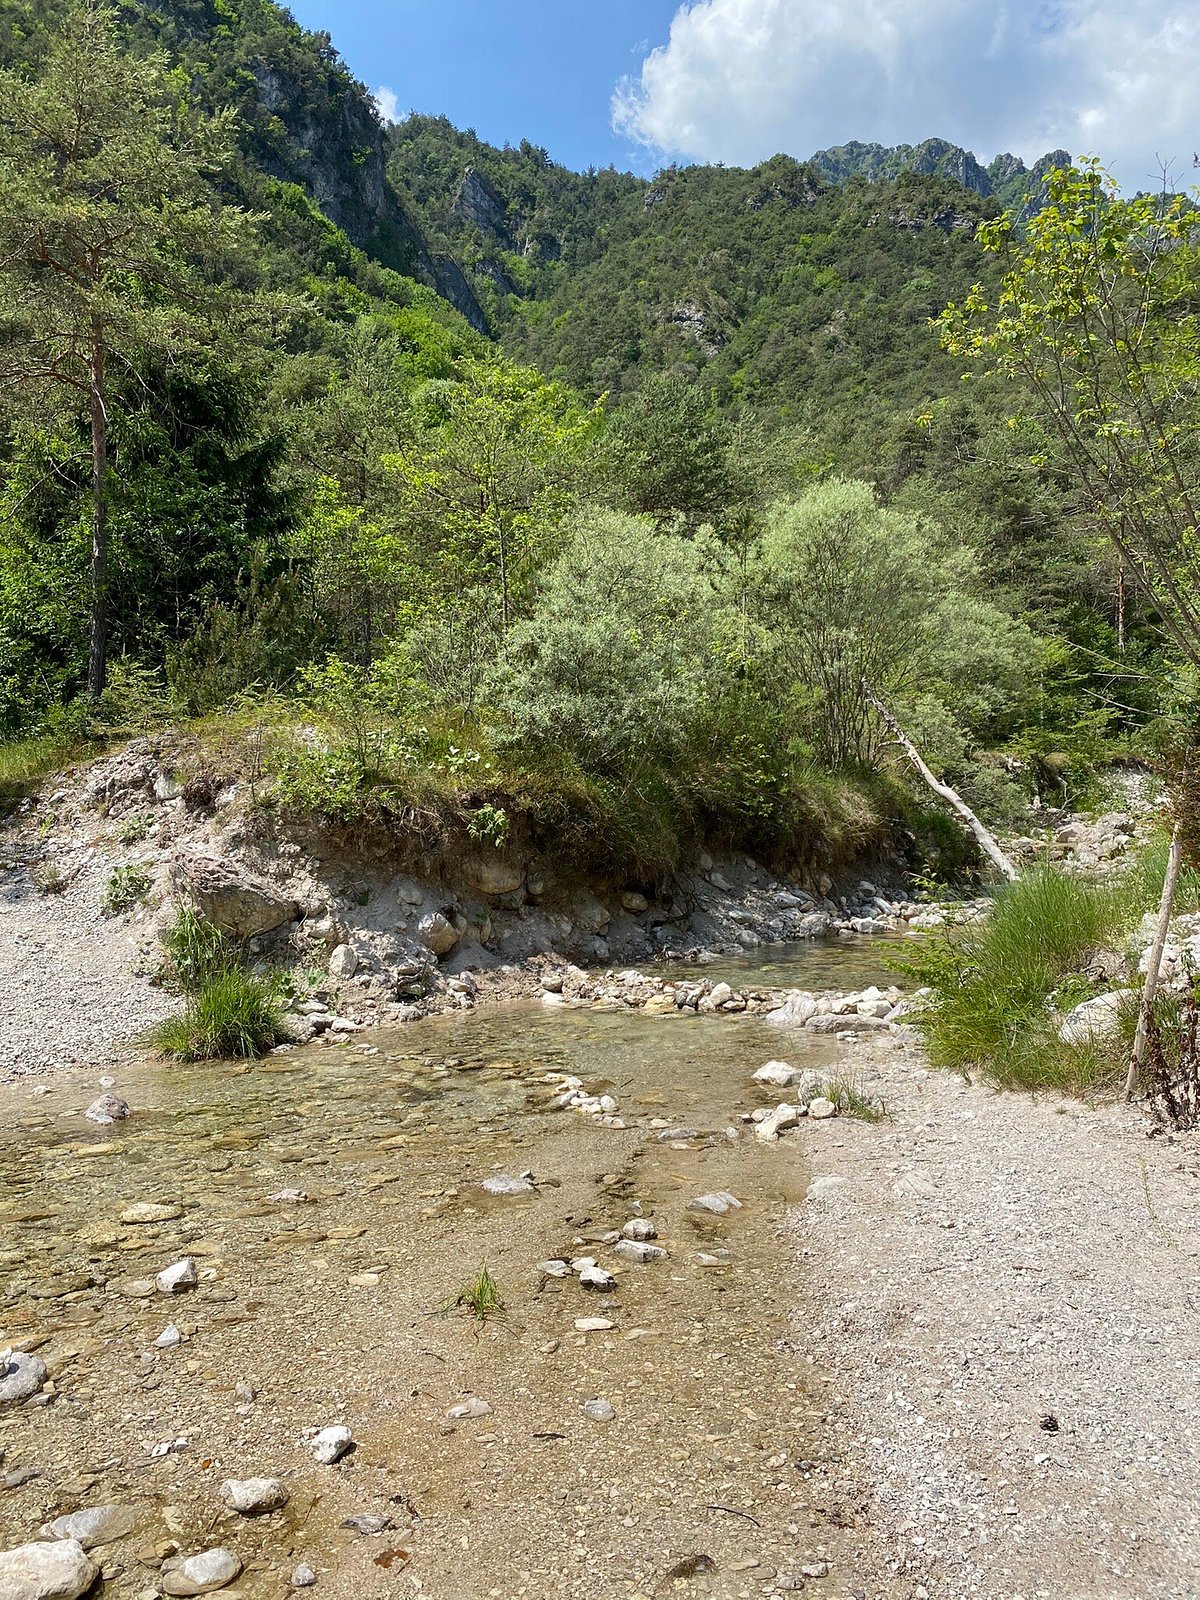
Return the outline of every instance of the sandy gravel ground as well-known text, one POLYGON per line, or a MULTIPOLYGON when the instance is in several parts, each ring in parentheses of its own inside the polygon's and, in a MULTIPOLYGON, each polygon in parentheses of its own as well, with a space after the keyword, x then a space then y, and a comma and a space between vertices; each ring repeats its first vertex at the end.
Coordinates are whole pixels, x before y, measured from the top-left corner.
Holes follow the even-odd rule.
POLYGON ((840 1384, 848 1439, 877 1495, 872 1520, 913 1600, 1192 1600, 1200 1591, 1200 1283, 1200 1138, 1151 1138, 1135 1111, 1003 1094, 925 1069, 917 1045, 865 1046, 859 1055, 865 1081, 883 1092, 894 1115, 885 1123, 802 1124, 798 1138, 815 1176, 794 1223, 800 1254, 809 1266, 812 1352, 840 1384))
POLYGON ((104 893, 115 862, 101 846, 77 840, 62 840, 53 855, 68 882, 60 894, 39 894, 35 888, 33 850, 11 833, 0 836, 0 989, 0 1083, 73 1063, 106 1064, 129 1054, 130 1043, 178 1004, 136 972, 137 955, 128 918, 108 916, 103 907, 104 893))

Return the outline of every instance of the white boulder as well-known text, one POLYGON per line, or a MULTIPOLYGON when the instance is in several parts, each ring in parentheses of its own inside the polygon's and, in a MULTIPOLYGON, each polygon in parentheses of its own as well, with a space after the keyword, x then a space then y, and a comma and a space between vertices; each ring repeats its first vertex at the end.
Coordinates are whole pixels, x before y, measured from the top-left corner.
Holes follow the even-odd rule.
POLYGON ((1120 1009, 1128 991, 1111 991, 1083 1002, 1075 1007, 1064 1019, 1057 1030, 1061 1042, 1074 1045, 1100 1042, 1113 1037, 1117 1033, 1120 1009))
POLYGON ((97 1569, 76 1540, 32 1543, 0 1552, 0 1600, 76 1600, 91 1588, 97 1578, 97 1569))

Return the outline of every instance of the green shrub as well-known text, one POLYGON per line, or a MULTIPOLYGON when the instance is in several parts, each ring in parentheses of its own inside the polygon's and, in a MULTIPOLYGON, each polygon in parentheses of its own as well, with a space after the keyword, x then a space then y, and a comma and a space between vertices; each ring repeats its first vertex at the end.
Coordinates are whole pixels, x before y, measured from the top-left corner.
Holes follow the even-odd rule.
POLYGON ((140 864, 118 866, 109 877, 105 893, 105 909, 114 916, 127 912, 145 896, 151 886, 151 877, 147 870, 140 864))
POLYGON ((239 579, 233 599, 216 602, 191 637, 166 649, 166 672, 173 692, 192 715, 211 712, 231 703, 240 695, 287 686, 320 642, 322 629, 312 614, 297 573, 290 569, 272 576, 268 573, 265 555, 259 550, 252 557, 249 572, 239 579))
POLYGON ((167 1055, 184 1062, 254 1057, 262 1055, 281 1038, 282 1017, 273 982, 235 967, 204 979, 189 997, 183 1015, 164 1020, 152 1031, 151 1042, 167 1055))
POLYGON ((490 703, 497 714, 496 743, 534 752, 549 745, 568 749, 586 773, 608 780, 636 779, 641 766, 677 760, 715 688, 717 664, 712 647, 714 603, 695 543, 671 534, 657 533, 643 520, 593 510, 581 518, 574 537, 542 575, 530 617, 510 629, 502 656, 488 684, 490 703))

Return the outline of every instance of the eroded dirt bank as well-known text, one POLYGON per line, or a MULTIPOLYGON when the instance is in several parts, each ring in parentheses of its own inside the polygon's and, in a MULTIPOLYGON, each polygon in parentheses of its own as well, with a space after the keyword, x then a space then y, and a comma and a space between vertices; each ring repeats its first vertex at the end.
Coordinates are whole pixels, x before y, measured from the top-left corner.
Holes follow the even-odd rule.
POLYGON ((473 1007, 478 986, 486 999, 538 992, 543 964, 599 967, 750 950, 785 940, 893 932, 941 914, 907 899, 895 861, 877 883, 849 872, 837 886, 821 871, 803 882, 786 882, 744 854, 717 860, 701 851, 671 887, 588 881, 558 871, 539 855, 475 845, 423 863, 347 852, 347 845, 312 828, 287 827, 240 782, 223 788, 182 782, 170 740, 141 740, 62 779, 0 826, 0 971, 7 1002, 0 1010, 0 1078, 128 1057, 140 1034, 183 1003, 157 984, 163 964, 162 937, 182 902, 196 907, 259 964, 286 974, 297 1004, 288 1035, 302 1041, 315 1031, 301 1007, 352 1024, 390 1024, 473 1007))

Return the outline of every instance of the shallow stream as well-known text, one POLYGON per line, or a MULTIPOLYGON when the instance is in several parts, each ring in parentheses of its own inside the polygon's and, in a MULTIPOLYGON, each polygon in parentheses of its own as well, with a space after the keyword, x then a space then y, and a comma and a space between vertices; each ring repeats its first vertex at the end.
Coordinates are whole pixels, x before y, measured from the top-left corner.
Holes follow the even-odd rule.
MULTIPOLYGON (((154 1593, 163 1554, 225 1544, 246 1569, 227 1595, 284 1597, 297 1560, 318 1570, 318 1596, 643 1596, 674 1591, 758 1595, 837 1544, 847 1511, 830 1492, 821 1375, 806 1361, 796 1318, 806 1290, 781 1225, 807 1184, 800 1145, 763 1146, 737 1123, 737 1113, 767 1102, 749 1078, 770 1057, 832 1067, 840 1045, 744 1017, 649 1017, 518 1004, 362 1036, 346 1046, 302 1048, 248 1067, 129 1065, 117 1079, 132 1117, 106 1130, 81 1118, 95 1082, 79 1076, 0 1089, 0 1343, 37 1347, 53 1379, 49 1403, 0 1410, 0 1474, 38 1473, 0 1496, 0 1546, 30 1538, 44 1519, 91 1504, 136 1505, 140 1530, 108 1550, 105 1596, 131 1600, 154 1593), (250 1521, 222 1510, 218 1484, 255 1474, 283 1477, 292 1495, 285 1512, 250 1521), (549 1072, 573 1073, 617 1100, 625 1130, 550 1108, 549 1072), (637 1213, 654 1219, 669 1258, 643 1267, 620 1259, 603 1240, 637 1213), (596 1294, 538 1271, 539 1261, 587 1254, 616 1275, 616 1291, 596 1294), (497 1281, 504 1308, 480 1327, 454 1300, 485 1263, 497 1281), (335 1468, 314 1463, 304 1430, 348 1424, 358 1448, 335 1468), (155 1292, 154 1274, 185 1254, 197 1261, 199 1287, 176 1297, 155 1292), (479 1186, 488 1174, 529 1172, 535 1189, 525 1197, 490 1197, 479 1186), (688 1201, 711 1190, 730 1190, 744 1205, 720 1218, 688 1209, 688 1201), (171 1206, 179 1215, 146 1226, 121 1217, 144 1201, 171 1206), (489 1401, 490 1414, 452 1423, 446 1412, 469 1394, 489 1401), (341 1524, 357 1513, 392 1518, 392 1528, 367 1536, 341 1524), (612 1421, 592 1421, 582 1406, 597 1397, 612 1403, 612 1421), (153 1347, 170 1320, 183 1336, 177 1348, 153 1347), (610 1330, 578 1332, 583 1316, 612 1322, 610 1330)), ((843 988, 890 982, 878 942, 801 947, 733 967, 741 984, 843 988)), ((805 1593, 845 1593, 810 1579, 805 1593)))

